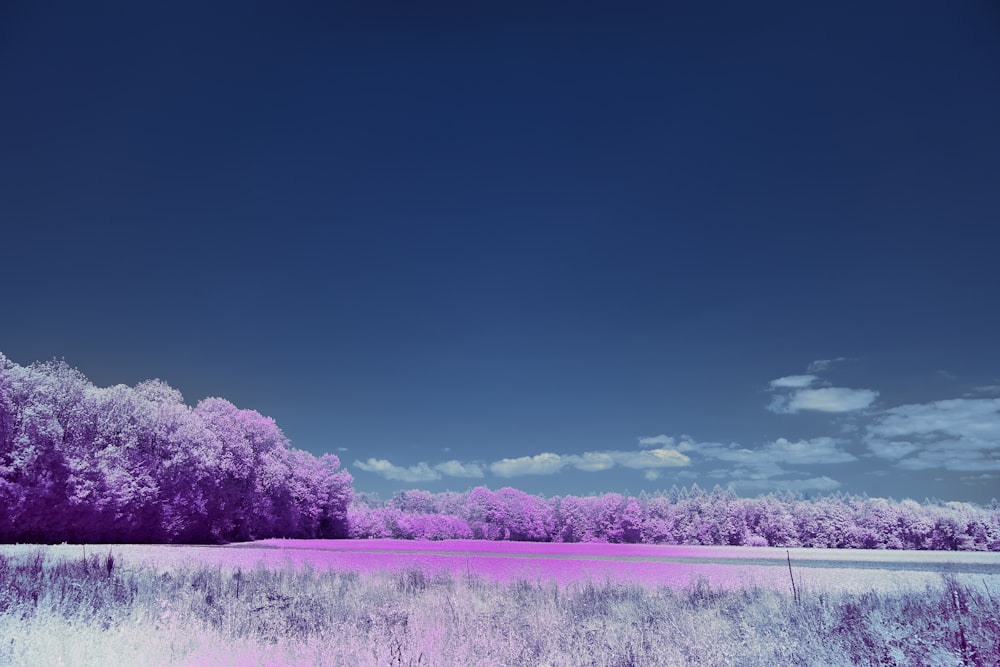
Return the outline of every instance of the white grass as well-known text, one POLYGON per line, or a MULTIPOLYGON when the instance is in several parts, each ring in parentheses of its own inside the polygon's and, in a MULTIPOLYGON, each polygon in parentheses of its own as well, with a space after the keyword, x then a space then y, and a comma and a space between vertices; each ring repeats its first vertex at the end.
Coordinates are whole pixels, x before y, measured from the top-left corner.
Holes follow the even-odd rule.
MULTIPOLYGON (((1000 592, 1000 552, 944 552, 746 547, 505 543, 474 541, 417 542, 394 540, 266 540, 224 546, 138 545, 86 546, 89 555, 106 554, 110 548, 121 559, 167 572, 179 567, 213 566, 250 569, 262 563, 269 568, 310 566, 316 570, 372 572, 418 568, 431 572, 445 569, 458 576, 469 572, 505 582, 554 579, 563 582, 610 579, 627 584, 686 586, 693 576, 702 576, 717 588, 743 588, 749 585, 786 591, 789 585, 785 551, 789 551, 797 579, 814 591, 860 593, 870 591, 885 593, 917 592, 939 583, 941 573, 953 571, 964 585, 979 586, 984 582, 1000 592), (963 573, 963 568, 973 570, 974 574, 963 573)), ((66 544, 47 547, 51 556, 74 560, 82 557, 84 546, 66 544)), ((10 556, 30 554, 38 548, 32 545, 0 545, 0 553, 10 556)))
POLYGON ((0 666, 95 665, 340 665, 531 666, 724 665, 741 666, 885 664, 985 665, 986 655, 1000 655, 1000 606, 992 595, 948 579, 920 592, 891 595, 829 593, 806 588, 799 606, 783 591, 751 588, 720 590, 696 580, 682 590, 609 583, 500 583, 479 577, 433 577, 419 570, 363 575, 274 566, 246 569, 213 565, 155 569, 117 557, 109 569, 105 553, 90 556, 87 564, 35 549, 0 559, 0 666))

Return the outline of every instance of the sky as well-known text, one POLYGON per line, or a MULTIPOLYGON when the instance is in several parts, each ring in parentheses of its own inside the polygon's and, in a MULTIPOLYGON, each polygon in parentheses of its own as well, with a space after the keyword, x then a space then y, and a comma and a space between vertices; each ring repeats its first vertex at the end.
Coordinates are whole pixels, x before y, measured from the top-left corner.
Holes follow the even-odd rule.
POLYGON ((746 497, 780 490, 990 502, 1000 488, 1000 6, 988 1, 621 3, 506 2, 80 3, 33 0, 0 3, 0 351, 18 364, 62 358, 101 387, 160 377, 191 403, 216 395, 274 418, 295 448, 338 455, 360 491, 389 497, 401 489, 451 490, 511 486, 545 496, 731 486, 746 497))

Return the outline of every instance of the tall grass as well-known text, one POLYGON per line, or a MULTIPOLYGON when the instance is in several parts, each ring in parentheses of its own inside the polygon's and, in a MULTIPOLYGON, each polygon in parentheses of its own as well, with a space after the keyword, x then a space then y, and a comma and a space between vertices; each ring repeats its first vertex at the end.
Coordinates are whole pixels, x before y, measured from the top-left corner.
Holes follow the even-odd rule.
POLYGON ((549 665, 553 666, 760 665, 995 665, 1000 652, 1000 605, 987 587, 967 586, 952 576, 920 593, 851 595, 799 590, 799 605, 786 592, 756 588, 714 590, 702 579, 681 590, 601 582, 564 585, 523 581, 505 585, 470 575, 430 574, 418 569, 369 575, 296 569, 182 567, 166 571, 122 562, 109 553, 73 560, 57 560, 41 549, 23 556, 0 557, 0 665, 267 665, 432 666, 549 665))

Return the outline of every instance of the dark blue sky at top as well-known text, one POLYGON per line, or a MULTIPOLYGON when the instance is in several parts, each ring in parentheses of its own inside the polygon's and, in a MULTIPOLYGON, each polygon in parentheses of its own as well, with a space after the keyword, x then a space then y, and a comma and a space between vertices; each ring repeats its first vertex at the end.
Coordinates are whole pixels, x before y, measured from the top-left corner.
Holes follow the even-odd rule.
POLYGON ((83 3, 11 2, 0 5, 0 351, 21 365, 58 356, 102 386, 160 377, 183 392, 189 404, 216 395, 275 418, 295 447, 338 454, 362 491, 513 486, 545 495, 731 484, 746 496, 781 488, 986 501, 1000 490, 1000 268, 1000 9, 994 2, 569 3, 83 3))

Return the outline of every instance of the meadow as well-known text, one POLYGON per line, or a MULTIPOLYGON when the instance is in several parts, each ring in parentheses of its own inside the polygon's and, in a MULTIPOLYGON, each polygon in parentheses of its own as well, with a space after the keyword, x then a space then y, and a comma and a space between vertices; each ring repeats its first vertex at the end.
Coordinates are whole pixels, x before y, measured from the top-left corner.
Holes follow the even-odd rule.
MULTIPOLYGON (((447 569, 402 559, 390 570, 371 560, 372 567, 345 568, 341 561, 316 557, 323 544, 303 542, 295 549, 279 544, 204 548, 159 546, 88 546, 86 559, 81 545, 0 547, 0 665, 53 665, 532 665, 593 666, 662 665, 996 665, 1000 650, 1000 608, 993 574, 935 573, 918 588, 913 579, 897 589, 859 591, 810 580, 793 555, 794 594, 785 569, 785 587, 744 579, 716 585, 698 572, 705 563, 688 562, 686 583, 658 584, 607 576, 504 578, 474 567, 477 554, 469 549, 447 569)), ((570 569, 581 562, 601 562, 598 545, 585 545, 592 553, 551 559, 570 569)), ((406 543, 405 550, 420 558, 431 550, 429 543, 406 543)), ((672 563, 641 560, 624 559, 627 568, 650 561, 663 569, 672 563)), ((387 545, 355 545, 370 556, 387 545)), ((330 543, 344 551, 352 541, 330 543)))

